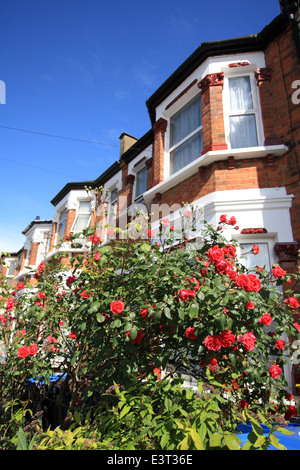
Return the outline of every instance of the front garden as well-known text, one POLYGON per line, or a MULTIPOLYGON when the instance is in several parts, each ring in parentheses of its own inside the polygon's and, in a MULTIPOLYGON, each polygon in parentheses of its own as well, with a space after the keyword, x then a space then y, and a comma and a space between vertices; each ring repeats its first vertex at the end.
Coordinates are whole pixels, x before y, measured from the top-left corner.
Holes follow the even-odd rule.
MULTIPOLYGON (((275 432, 289 433, 285 426, 300 414, 299 400, 288 393, 284 370, 286 364, 299 361, 299 349, 291 349, 300 339, 300 325, 294 321, 293 313, 299 308, 298 275, 291 276, 277 265, 269 272, 262 265, 248 271, 237 257, 238 242, 226 240, 226 230, 236 225, 235 218, 224 215, 216 229, 205 223, 200 243, 194 243, 184 230, 179 234, 166 218, 156 233, 139 223, 136 232, 146 230, 147 237, 118 237, 119 229, 110 227, 111 243, 102 245, 94 227, 86 229, 82 235, 89 238, 90 244, 86 251, 71 258, 69 268, 60 262, 67 254, 60 252, 48 262, 42 263, 34 274, 35 284, 21 282, 12 290, 2 278, 1 285, 0 339, 3 353, 0 368, 0 449, 61 450, 157 450, 266 449, 271 445, 279 449, 284 448, 275 432), (243 444, 236 429, 239 423, 252 423, 252 431, 243 444), (264 434, 261 423, 272 430, 264 434), (180 241, 174 248, 174 238, 180 235, 180 241)), ((188 222, 193 214, 184 210, 182 216, 188 222)), ((67 241, 71 244, 79 235, 72 234, 67 241)), ((252 249, 254 255, 258 248, 254 245, 252 249)))

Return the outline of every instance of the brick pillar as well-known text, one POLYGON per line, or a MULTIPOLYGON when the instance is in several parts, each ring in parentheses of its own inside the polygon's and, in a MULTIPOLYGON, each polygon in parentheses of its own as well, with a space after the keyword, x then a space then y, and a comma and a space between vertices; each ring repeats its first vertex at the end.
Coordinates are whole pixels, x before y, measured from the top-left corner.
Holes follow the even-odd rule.
POLYGON ((32 242, 32 244, 29 261, 28 263, 30 266, 34 266, 36 264, 38 251, 40 243, 41 242, 32 242))
POLYGON ((199 82, 198 87, 200 88, 202 96, 202 115, 203 137, 203 148, 202 155, 209 151, 216 150, 223 150, 228 148, 225 139, 222 92, 224 79, 224 73, 215 73, 213 74, 209 74, 199 82))
POLYGON ((50 242, 49 252, 52 252, 53 250, 53 249, 55 242, 57 230, 57 222, 53 222, 52 227, 52 231, 51 235, 50 242))
POLYGON ((74 209, 70 209, 67 211, 66 220, 64 234, 64 236, 69 236, 71 231, 71 229, 76 217, 76 210, 74 209))
POLYGON ((149 190, 153 185, 153 158, 151 158, 145 161, 147 162, 145 163, 147 170, 147 190, 149 190))
POLYGON ((275 135, 274 124, 274 112, 272 100, 272 96, 270 90, 269 84, 271 80, 272 74, 272 70, 268 67, 256 69, 255 75, 258 88, 259 88, 259 96, 262 114, 263 127, 264 131, 265 140, 264 145, 275 145, 280 144, 280 139, 275 135))
POLYGON ((155 122, 154 127, 154 134, 153 157, 153 186, 158 184, 164 180, 164 162, 165 140, 165 135, 167 127, 167 121, 161 117, 159 120, 155 122))

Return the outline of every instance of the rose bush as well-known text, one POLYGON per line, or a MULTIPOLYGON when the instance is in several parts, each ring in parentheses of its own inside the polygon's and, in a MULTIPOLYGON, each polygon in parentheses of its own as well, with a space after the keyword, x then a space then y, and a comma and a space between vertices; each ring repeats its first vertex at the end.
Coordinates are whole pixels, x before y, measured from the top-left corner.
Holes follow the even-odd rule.
MULTIPOLYGON (((61 383, 59 425, 65 421, 67 411, 72 416, 76 410, 98 407, 107 391, 115 384, 124 389, 144 380, 154 371, 160 381, 176 376, 183 375, 217 388, 219 395, 227 399, 219 405, 222 413, 219 418, 225 429, 233 429, 236 422, 236 410, 251 409, 274 413, 276 406, 282 407, 286 383, 283 372, 284 365, 291 359, 287 356, 288 344, 282 338, 286 336, 300 339, 299 326, 293 318, 292 312, 299 306, 297 292, 283 294, 279 287, 291 277, 276 265, 269 274, 264 268, 248 271, 237 259, 237 242, 227 240, 220 229, 237 223, 235 217, 223 216, 217 230, 208 225, 204 227, 200 246, 190 241, 187 248, 187 238, 183 236, 181 244, 172 244, 178 233, 169 227, 169 219, 164 219, 157 234, 151 229, 151 240, 115 239, 103 246, 94 228, 86 229, 81 235, 89 238, 90 243, 85 252, 72 258, 68 267, 58 261, 65 256, 62 251, 48 263, 42 263, 34 274, 35 284, 21 284, 14 292, 2 281, 2 312, 0 328, 0 337, 5 347, 5 359, 1 367, 1 386, 3 401, 29 397, 34 412, 33 397, 28 395, 28 379, 42 377, 46 383, 54 373, 64 374, 61 383), (268 326, 273 326, 273 334, 269 335, 268 326)), ((47 391, 40 386, 38 399, 47 391)), ((69 245, 80 234, 70 236, 69 245)), ((114 228, 114 234, 118 235, 120 229, 114 228)))

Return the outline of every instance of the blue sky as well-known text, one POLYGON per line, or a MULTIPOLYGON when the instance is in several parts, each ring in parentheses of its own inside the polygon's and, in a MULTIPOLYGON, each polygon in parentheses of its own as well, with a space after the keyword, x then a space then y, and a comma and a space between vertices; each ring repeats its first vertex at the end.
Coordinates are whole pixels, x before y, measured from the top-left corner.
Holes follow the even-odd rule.
POLYGON ((152 94, 202 42, 226 39, 258 33, 280 13, 279 0, 215 0, 211 2, 204 0, 153 0, 149 2, 135 0, 1 0, 0 41, 1 47, 0 78, 6 85, 6 104, 0 104, 0 198, 0 251, 18 251, 26 239, 21 233, 38 214, 43 219, 52 219, 55 210, 50 201, 67 182, 95 179, 119 158, 119 136, 123 131, 140 138, 150 129, 150 121, 145 103, 152 94), (40 134, 57 135, 68 139, 52 137, 40 134))

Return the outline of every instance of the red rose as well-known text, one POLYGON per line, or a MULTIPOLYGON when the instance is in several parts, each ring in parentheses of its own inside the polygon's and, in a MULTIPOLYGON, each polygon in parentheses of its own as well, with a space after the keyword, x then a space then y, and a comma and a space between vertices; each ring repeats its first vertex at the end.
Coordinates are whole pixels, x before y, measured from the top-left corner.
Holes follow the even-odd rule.
POLYGON ((259 321, 259 323, 263 324, 264 325, 270 325, 272 322, 272 318, 269 313, 264 313, 261 317, 259 321))
POLYGON ((90 235, 89 238, 89 240, 94 244, 98 244, 96 243, 100 242, 100 238, 95 234, 94 235, 90 235))
POLYGON ((69 276, 66 280, 66 285, 68 286, 77 279, 76 276, 69 276))
POLYGON ((22 359, 22 358, 26 358, 29 354, 29 350, 27 346, 21 346, 18 351, 18 357, 22 359))
POLYGON ((277 340, 275 343, 275 347, 279 350, 280 350, 284 349, 285 345, 285 341, 281 339, 277 340))
POLYGON ((185 301, 185 300, 188 301, 190 297, 194 298, 195 293, 192 290, 182 289, 179 292, 179 296, 180 300, 185 301))
POLYGON ((142 315, 144 320, 147 320, 148 310, 149 309, 143 308, 145 309, 141 309, 141 315, 142 315))
POLYGON ((282 373, 282 371, 280 367, 275 363, 269 368, 269 374, 272 378, 277 379, 279 375, 283 374, 282 373))
POLYGON ((285 303, 289 306, 294 309, 297 309, 299 307, 299 303, 296 297, 292 296, 293 297, 289 297, 289 298, 284 300, 285 303))
POLYGON ((112 301, 110 305, 110 310, 111 310, 113 314, 117 314, 122 313, 125 307, 123 302, 121 301, 112 301))
POLYGON ((256 255, 260 252, 258 251, 260 251, 258 246, 254 244, 252 248, 253 254, 256 255))
POLYGON ((215 245, 208 250, 208 254, 209 258, 212 263, 216 263, 219 262, 224 259, 224 253, 222 249, 220 249, 218 245, 215 245))
POLYGON ((191 217, 192 213, 190 210, 186 210, 184 213, 184 216, 187 218, 191 217))
POLYGON ((38 299, 41 300, 44 298, 46 298, 46 294, 43 292, 39 292, 37 295, 38 299))
POLYGON ((220 339, 216 336, 213 335, 206 337, 204 340, 205 347, 210 350, 217 351, 222 347, 220 339))
POLYGON ((30 355, 33 356, 37 354, 38 350, 37 344, 33 344, 29 346, 28 350, 30 355))
POLYGON ((14 301, 13 297, 9 297, 6 304, 6 308, 7 310, 11 310, 14 306, 14 301))
POLYGON ((245 400, 242 399, 239 403, 239 405, 242 409, 246 409, 247 406, 249 406, 249 403, 245 400))
POLYGON ((237 224, 236 223, 236 219, 233 215, 232 218, 231 216, 228 222, 228 224, 233 225, 237 224))
POLYGON ((295 407, 296 406, 290 405, 289 404, 287 411, 286 411, 284 416, 285 420, 289 421, 293 416, 298 416, 298 413, 295 407))
POLYGON ((286 271, 282 269, 278 264, 277 266, 275 266, 272 270, 273 273, 275 277, 279 278, 286 275, 286 271))
POLYGON ((195 328, 194 327, 190 327, 186 329, 185 333, 184 333, 187 338, 193 340, 197 338, 197 337, 194 332, 195 330, 195 328))
POLYGON ((293 325, 298 331, 300 334, 300 325, 296 323, 293 323, 293 325))
POLYGON ((69 335, 70 338, 72 339, 76 339, 77 335, 73 330, 69 335))
POLYGON ((223 347, 230 347, 234 344, 235 340, 235 336, 229 331, 224 330, 218 337, 223 347))
POLYGON ((238 341, 243 344, 243 345, 247 351, 250 351, 254 349, 255 345, 256 338, 253 332, 248 332, 243 335, 239 337, 238 336, 238 341))
POLYGON ((24 283, 23 282, 19 282, 17 286, 17 289, 20 290, 24 288, 24 283))
POLYGON ((100 254, 98 251, 94 256, 94 258, 96 261, 100 260, 101 255, 100 254))
POLYGON ((82 292, 78 295, 85 299, 88 299, 89 298, 91 294, 87 293, 85 288, 83 291, 84 292, 82 292))
POLYGON ((130 332, 129 330, 126 334, 129 338, 131 343, 134 344, 140 344, 144 336, 144 335, 143 331, 139 330, 138 329, 137 335, 135 339, 131 339, 130 336, 130 332))
POLYGON ((152 229, 148 229, 148 237, 150 238, 154 238, 155 236, 155 231, 152 229))
POLYGON ((258 292, 261 288, 261 284, 259 280, 254 274, 249 274, 247 275, 243 273, 238 276, 236 281, 237 285, 243 289, 248 292, 254 291, 258 292))
POLYGON ((246 308, 250 309, 254 309, 255 308, 255 304, 251 301, 250 301, 248 302, 247 302, 244 304, 246 308))
POLYGON ((228 215, 224 214, 220 216, 220 222, 222 223, 226 223, 227 221, 227 216, 228 215))

